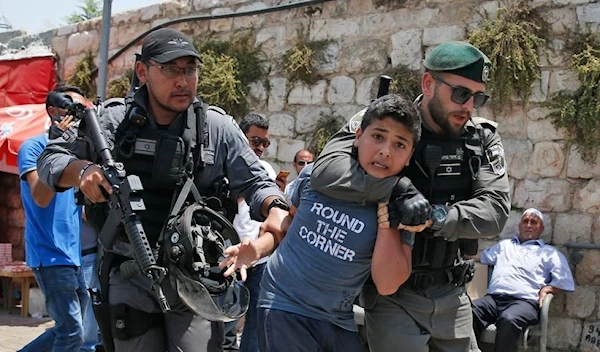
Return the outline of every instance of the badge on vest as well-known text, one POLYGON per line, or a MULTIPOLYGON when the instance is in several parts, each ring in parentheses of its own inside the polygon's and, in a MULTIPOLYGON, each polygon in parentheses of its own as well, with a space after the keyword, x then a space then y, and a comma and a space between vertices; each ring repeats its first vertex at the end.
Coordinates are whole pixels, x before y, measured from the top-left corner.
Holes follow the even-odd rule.
POLYGON ((486 156, 491 167, 494 173, 501 176, 505 174, 506 168, 506 163, 504 150, 501 144, 497 144, 486 150, 486 156))
POLYGON ((149 139, 137 138, 135 142, 134 153, 137 154, 153 156, 155 155, 156 144, 156 140, 149 139))

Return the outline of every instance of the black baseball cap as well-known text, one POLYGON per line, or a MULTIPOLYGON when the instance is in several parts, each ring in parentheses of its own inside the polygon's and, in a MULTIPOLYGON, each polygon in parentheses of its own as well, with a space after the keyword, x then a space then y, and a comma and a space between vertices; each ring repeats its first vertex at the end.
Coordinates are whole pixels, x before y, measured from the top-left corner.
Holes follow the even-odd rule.
POLYGON ((165 63, 186 56, 192 56, 200 60, 200 57, 190 38, 181 32, 170 28, 162 28, 152 32, 146 36, 143 42, 141 54, 141 61, 146 61, 151 59, 159 63, 165 63))

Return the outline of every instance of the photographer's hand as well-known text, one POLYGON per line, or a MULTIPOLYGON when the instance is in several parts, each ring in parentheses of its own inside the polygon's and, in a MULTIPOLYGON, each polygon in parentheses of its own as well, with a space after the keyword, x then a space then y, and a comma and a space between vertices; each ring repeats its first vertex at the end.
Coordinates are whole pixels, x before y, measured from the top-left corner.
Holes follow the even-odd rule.
POLYGON ((59 123, 58 121, 54 121, 54 125, 63 132, 66 131, 74 125, 73 116, 69 115, 66 115, 59 123))

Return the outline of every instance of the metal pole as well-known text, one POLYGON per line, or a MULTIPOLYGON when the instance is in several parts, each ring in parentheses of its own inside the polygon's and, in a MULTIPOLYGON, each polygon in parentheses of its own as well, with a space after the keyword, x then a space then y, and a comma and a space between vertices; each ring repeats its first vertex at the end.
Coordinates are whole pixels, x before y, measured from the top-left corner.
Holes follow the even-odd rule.
POLYGON ((100 46, 100 57, 98 65, 99 75, 97 88, 98 86, 97 94, 101 101, 104 101, 106 92, 107 78, 108 50, 110 37, 111 19, 111 10, 112 0, 104 0, 102 19, 102 26, 100 46))

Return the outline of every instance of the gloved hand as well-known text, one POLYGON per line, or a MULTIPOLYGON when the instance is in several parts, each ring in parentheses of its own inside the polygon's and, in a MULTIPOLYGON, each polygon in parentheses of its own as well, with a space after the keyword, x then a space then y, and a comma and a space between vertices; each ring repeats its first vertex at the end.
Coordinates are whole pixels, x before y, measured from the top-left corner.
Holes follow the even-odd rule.
POLYGON ((400 225, 415 227, 416 226, 424 228, 430 224, 432 208, 428 200, 418 191, 407 177, 402 177, 394 187, 388 205, 388 210, 390 226, 396 228, 400 225))

